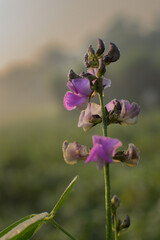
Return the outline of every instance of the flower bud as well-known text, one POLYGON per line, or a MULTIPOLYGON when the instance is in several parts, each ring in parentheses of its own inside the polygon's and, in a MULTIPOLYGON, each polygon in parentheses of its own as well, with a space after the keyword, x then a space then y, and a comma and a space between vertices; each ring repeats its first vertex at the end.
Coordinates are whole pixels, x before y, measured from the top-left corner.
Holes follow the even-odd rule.
POLYGON ((97 56, 95 54, 94 50, 91 45, 90 45, 88 49, 88 52, 85 56, 85 66, 87 67, 91 67, 95 68, 99 66, 97 65, 99 65, 97 56))
POLYGON ((129 227, 130 225, 130 218, 131 217, 127 216, 126 217, 122 223, 121 222, 120 229, 124 229, 129 227))
POLYGON ((103 41, 100 39, 98 39, 98 44, 96 54, 97 57, 99 57, 103 54, 105 50, 105 46, 103 41))
POLYGON ((104 56, 104 61, 107 65, 118 60, 120 57, 120 52, 118 48, 115 44, 111 42, 110 44, 110 48, 106 56, 104 56))
POLYGON ((103 59, 100 59, 99 61, 99 65, 97 73, 97 76, 100 77, 104 75, 106 71, 105 61, 104 63, 103 59))
POLYGON ((129 144, 128 147, 129 148, 125 151, 121 151, 117 152, 113 158, 114 162, 120 162, 118 161, 125 163, 129 166, 133 167, 137 166, 138 163, 140 158, 140 152, 137 147, 133 144, 129 144))
POLYGON ((120 205, 120 201, 117 195, 114 195, 111 200, 112 211, 115 212, 120 205))
POLYGON ((94 60, 95 56, 95 53, 93 48, 91 44, 88 49, 88 58, 90 61, 94 60))
POLYGON ((88 152, 87 146, 81 145, 77 142, 69 143, 65 140, 63 143, 62 147, 63 155, 64 159, 66 163, 72 165, 76 163, 81 160, 85 160, 88 156, 89 153, 88 152))
POLYGON ((80 76, 78 75, 71 69, 68 74, 68 81, 72 81, 72 79, 80 78, 80 76))
POLYGON ((84 57, 84 63, 85 67, 89 68, 90 66, 88 57, 88 53, 86 53, 84 57))

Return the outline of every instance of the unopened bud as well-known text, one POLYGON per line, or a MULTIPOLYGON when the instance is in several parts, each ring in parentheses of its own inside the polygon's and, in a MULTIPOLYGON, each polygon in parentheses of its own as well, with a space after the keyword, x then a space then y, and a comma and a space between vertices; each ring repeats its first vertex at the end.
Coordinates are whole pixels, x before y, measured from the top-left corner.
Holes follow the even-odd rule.
POLYGON ((100 59, 99 64, 98 73, 97 71, 97 76, 100 77, 104 75, 106 71, 105 61, 104 63, 103 59, 100 59))
POLYGON ((88 156, 88 150, 87 146, 81 145, 77 142, 69 143, 66 141, 64 141, 62 146, 63 156, 66 163, 72 165, 76 163, 81 160, 85 160, 88 156))
POLYGON ((120 52, 118 48, 114 43, 110 43, 110 49, 107 54, 108 55, 104 56, 104 60, 107 65, 118 60, 120 57, 120 52))
POLYGON ((80 78, 80 76, 78 75, 71 69, 68 74, 68 81, 72 81, 72 79, 80 78))
POLYGON ((100 39, 98 39, 98 44, 96 54, 97 57, 99 57, 103 54, 105 50, 105 46, 103 41, 100 39))
POLYGON ((122 223, 121 224, 120 228, 123 229, 128 228, 130 225, 130 218, 131 217, 127 216, 126 217, 122 223))
POLYGON ((120 201, 117 195, 114 195, 111 200, 112 211, 115 212, 120 205, 120 201))
POLYGON ((88 49, 88 57, 91 62, 95 57, 95 53, 93 48, 91 44, 88 49))
POLYGON ((87 67, 91 67, 95 68, 98 67, 98 63, 99 65, 98 60, 98 59, 96 55, 95 56, 94 48, 93 50, 92 45, 90 45, 88 49, 88 51, 86 55, 85 56, 85 66, 87 67))
POLYGON ((88 53, 86 53, 84 57, 84 63, 85 67, 89 68, 90 66, 88 57, 88 53))

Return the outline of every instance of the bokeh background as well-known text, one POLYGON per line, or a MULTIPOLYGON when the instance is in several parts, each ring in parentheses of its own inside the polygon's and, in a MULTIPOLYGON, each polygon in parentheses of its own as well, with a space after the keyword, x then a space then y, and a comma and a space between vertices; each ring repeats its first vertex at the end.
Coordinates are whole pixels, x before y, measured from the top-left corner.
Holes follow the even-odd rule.
MULTIPOLYGON (((106 103, 114 98, 125 99, 137 102, 141 107, 141 114, 136 125, 127 127, 111 126, 108 131, 110 137, 119 138, 123 143, 123 149, 127 149, 128 143, 133 142, 141 150, 141 159, 138 167, 132 168, 119 164, 111 165, 111 195, 117 194, 121 200, 119 215, 123 220, 127 214, 131 217, 131 227, 121 235, 121 240, 160 240, 160 190, 159 186, 160 178, 159 149, 160 137, 159 133, 160 127, 160 93, 160 4, 159 0, 136 0, 132 1, 122 0, 109 1, 105 0, 26 0, 0 0, 0 156, 0 230, 17 220, 29 214, 50 211, 65 188, 75 175, 79 175, 79 180, 68 200, 57 213, 55 219, 79 239, 88 240, 105 239, 105 220, 103 171, 97 171, 95 164, 90 164, 86 166, 82 163, 70 167, 64 163, 61 150, 62 142, 66 139, 72 142, 76 140, 85 145, 92 146, 91 136, 96 133, 101 135, 101 126, 97 126, 87 133, 77 127, 79 110, 68 112, 63 106, 63 97, 66 91, 67 73, 72 67, 78 74, 84 70, 83 57, 90 43, 96 48, 98 38, 105 40, 107 51, 111 40, 120 48, 121 56, 119 61, 108 66, 106 77, 112 80, 112 87, 106 91, 106 103)), ((50 224, 46 224, 31 238, 35 240, 68 239, 50 224)))

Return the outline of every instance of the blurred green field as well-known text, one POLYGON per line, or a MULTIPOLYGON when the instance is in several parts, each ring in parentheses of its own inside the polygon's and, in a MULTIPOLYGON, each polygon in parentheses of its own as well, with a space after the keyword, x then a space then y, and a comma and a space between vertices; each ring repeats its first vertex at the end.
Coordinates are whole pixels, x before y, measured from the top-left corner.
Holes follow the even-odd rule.
MULTIPOLYGON (((103 171, 97 170, 95 164, 91 163, 85 166, 83 162, 73 166, 67 166, 63 160, 61 148, 62 142, 66 139, 73 141, 77 140, 80 143, 92 146, 91 136, 94 134, 101 134, 101 126, 97 126, 85 134, 82 129, 77 129, 78 111, 68 113, 64 110, 56 116, 51 114, 47 116, 32 120, 21 121, 0 127, 0 228, 1 230, 16 220, 32 213, 37 213, 45 211, 50 211, 65 188, 75 175, 79 175, 79 179, 74 191, 63 206, 57 213, 55 219, 63 226, 80 239, 105 239, 105 233, 104 227, 105 223, 103 171)), ((128 214, 131 218, 131 225, 129 229, 121 235, 121 239, 140 240, 159 240, 160 232, 159 225, 160 221, 159 176, 159 148, 160 136, 158 131, 159 127, 160 115, 157 110, 143 113, 141 113, 138 124, 133 126, 125 127, 117 125, 110 126, 108 130, 108 135, 120 139, 123 143, 122 149, 126 149, 129 142, 133 142, 141 150, 141 158, 139 164, 135 169, 121 164, 111 164, 111 195, 117 194, 120 198, 121 202, 119 213, 123 219, 128 214)), ((36 233, 32 239, 46 240, 57 239, 55 240, 68 239, 65 236, 51 225, 49 224, 43 226, 41 230, 36 233)))
MULTIPOLYGON (((83 62, 83 56, 89 44, 97 45, 96 35, 78 54, 74 52, 69 53, 57 48, 48 48, 41 53, 36 61, 29 64, 17 65, 0 75, 0 210, 0 230, 17 220, 29 214, 50 211, 68 184, 78 174, 79 179, 75 186, 75 190, 61 209, 57 212, 56 221, 81 240, 105 239, 104 181, 103 176, 103 171, 98 171, 94 163, 85 166, 83 162, 73 166, 66 165, 62 156, 62 142, 66 139, 71 142, 77 141, 81 144, 92 146, 92 134, 102 134, 101 126, 94 127, 90 132, 84 133, 82 129, 77 129, 79 110, 68 112, 63 107, 63 97, 66 91, 67 73, 71 68, 78 73, 84 70, 83 62)), ((160 28, 143 35, 138 25, 133 27, 126 20, 120 19, 111 26, 110 31, 103 31, 103 39, 106 43, 106 49, 109 49, 109 41, 114 42, 121 50, 121 60, 107 68, 106 77, 112 80, 112 87, 105 91, 106 103, 114 98, 121 99, 127 99, 131 102, 136 101, 141 107, 141 112, 138 123, 133 126, 124 127, 117 125, 109 126, 108 135, 123 141, 122 149, 127 149, 128 143, 133 143, 140 149, 141 157, 139 164, 135 169, 121 164, 111 164, 111 195, 117 194, 120 198, 121 204, 119 213, 123 220, 127 214, 131 219, 131 227, 121 235, 121 240, 160 240, 160 190, 159 186, 160 178, 159 150, 160 136, 160 108, 159 88, 160 70, 159 64, 160 54, 160 28)), ((51 225, 46 223, 34 236, 32 240, 68 240, 65 236, 51 225)))

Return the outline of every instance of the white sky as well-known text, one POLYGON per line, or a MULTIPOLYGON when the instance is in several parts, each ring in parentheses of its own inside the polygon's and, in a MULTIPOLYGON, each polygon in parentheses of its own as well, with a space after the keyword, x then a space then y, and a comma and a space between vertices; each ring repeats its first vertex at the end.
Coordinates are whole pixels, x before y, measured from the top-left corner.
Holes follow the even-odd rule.
POLYGON ((108 26, 117 16, 121 15, 128 16, 128 19, 136 19, 144 29, 146 28, 151 29, 154 23, 155 17, 158 17, 160 13, 160 0, 111 0, 35 0, 0 0, 0 70, 7 68, 10 64, 30 59, 38 53, 40 49, 48 44, 60 44, 67 48, 80 48, 82 44, 90 34, 101 33, 101 31, 108 21, 108 26))

